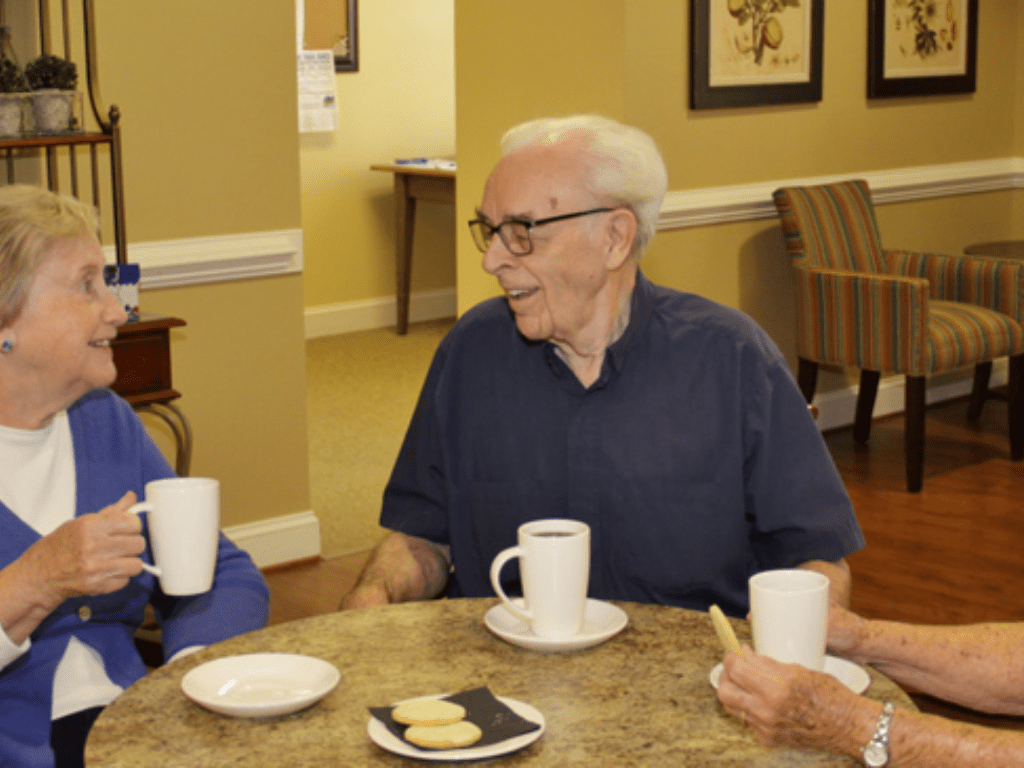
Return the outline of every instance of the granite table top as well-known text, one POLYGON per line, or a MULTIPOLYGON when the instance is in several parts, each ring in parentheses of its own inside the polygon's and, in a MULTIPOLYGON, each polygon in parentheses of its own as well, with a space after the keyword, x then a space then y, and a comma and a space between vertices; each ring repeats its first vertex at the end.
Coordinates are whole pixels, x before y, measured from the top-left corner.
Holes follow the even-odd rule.
MULTIPOLYGON (((389 753, 373 743, 367 735, 368 709, 417 696, 451 693, 486 685, 496 695, 526 702, 544 713, 548 728, 541 738, 518 752, 486 760, 482 764, 546 766, 578 765, 728 767, 856 766, 854 759, 817 752, 769 749, 758 744, 751 731, 722 709, 709 682, 709 673, 723 655, 706 613, 634 603, 617 603, 629 616, 629 626, 608 641, 590 649, 560 653, 533 652, 508 644, 487 630, 482 619, 496 598, 430 601, 341 612, 285 623, 225 641, 156 670, 123 693, 98 718, 87 741, 86 762, 90 768, 101 766, 388 766, 415 765, 418 761, 389 753), (297 713, 269 719, 234 718, 213 713, 187 699, 179 688, 184 674, 200 664, 224 656, 264 652, 300 653, 328 660, 342 672, 339 685, 318 703, 297 713)), ((889 679, 870 668, 871 684, 865 695, 915 710, 911 699, 889 679)), ((740 641, 750 641, 747 622, 733 620, 740 641)))

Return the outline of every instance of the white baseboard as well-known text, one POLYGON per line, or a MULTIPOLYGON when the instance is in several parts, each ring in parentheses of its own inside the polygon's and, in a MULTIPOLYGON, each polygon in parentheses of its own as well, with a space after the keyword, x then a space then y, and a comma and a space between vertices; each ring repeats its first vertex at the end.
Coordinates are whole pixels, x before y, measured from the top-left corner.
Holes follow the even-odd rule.
POLYGON ((314 512, 307 511, 225 528, 223 532, 236 545, 247 552, 259 568, 321 556, 320 523, 314 512))
MULTIPOLYGON (((397 321, 397 301, 393 295, 368 300, 310 307, 305 310, 305 335, 307 339, 338 334, 394 326, 397 321)), ((419 322, 456 316, 457 309, 457 296, 454 287, 437 291, 412 294, 410 298, 409 318, 411 322, 419 322)))
MULTIPOLYGON (((857 393, 857 385, 829 392, 814 398, 814 404, 820 409, 817 421, 820 430, 825 430, 849 426, 854 423, 857 393)), ((901 412, 905 410, 905 380, 903 376, 894 376, 880 380, 873 413, 874 418, 901 412)), ((965 380, 927 388, 926 403, 935 403, 968 395, 972 387, 972 379, 969 375, 965 380)), ((1008 377, 1007 359, 994 360, 990 384, 994 387, 1006 384, 1008 377)))

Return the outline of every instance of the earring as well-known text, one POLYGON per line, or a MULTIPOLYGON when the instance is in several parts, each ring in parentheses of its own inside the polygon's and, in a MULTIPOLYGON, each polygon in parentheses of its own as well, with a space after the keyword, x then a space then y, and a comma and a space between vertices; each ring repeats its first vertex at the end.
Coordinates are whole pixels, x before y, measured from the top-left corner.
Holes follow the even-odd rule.
POLYGON ((9 339, 5 339, 0 346, 0 350, 4 353, 10 353, 14 347, 13 342, 9 339))

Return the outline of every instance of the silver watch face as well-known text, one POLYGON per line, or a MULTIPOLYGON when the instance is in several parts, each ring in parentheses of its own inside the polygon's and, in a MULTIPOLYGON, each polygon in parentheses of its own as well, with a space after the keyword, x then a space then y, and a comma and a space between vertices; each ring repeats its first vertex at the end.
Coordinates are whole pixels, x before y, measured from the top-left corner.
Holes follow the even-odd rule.
POLYGON ((863 754, 865 765, 869 768, 882 768, 888 761, 888 754, 885 746, 876 742, 873 742, 864 748, 863 754))

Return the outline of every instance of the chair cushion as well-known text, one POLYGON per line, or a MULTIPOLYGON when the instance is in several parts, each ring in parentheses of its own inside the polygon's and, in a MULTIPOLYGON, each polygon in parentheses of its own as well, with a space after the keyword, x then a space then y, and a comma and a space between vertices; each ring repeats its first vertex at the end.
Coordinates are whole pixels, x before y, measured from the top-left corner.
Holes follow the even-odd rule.
POLYGON ((877 273, 883 271, 882 248, 867 183, 861 179, 811 187, 789 187, 776 190, 773 197, 781 222, 787 248, 792 258, 805 260, 808 266, 852 271, 877 273))
POLYGON ((950 370, 988 361, 1004 356, 1018 354, 1024 351, 1024 328, 1009 316, 979 306, 957 302, 930 300, 929 305, 928 336, 925 353, 925 369, 932 373, 950 370))

